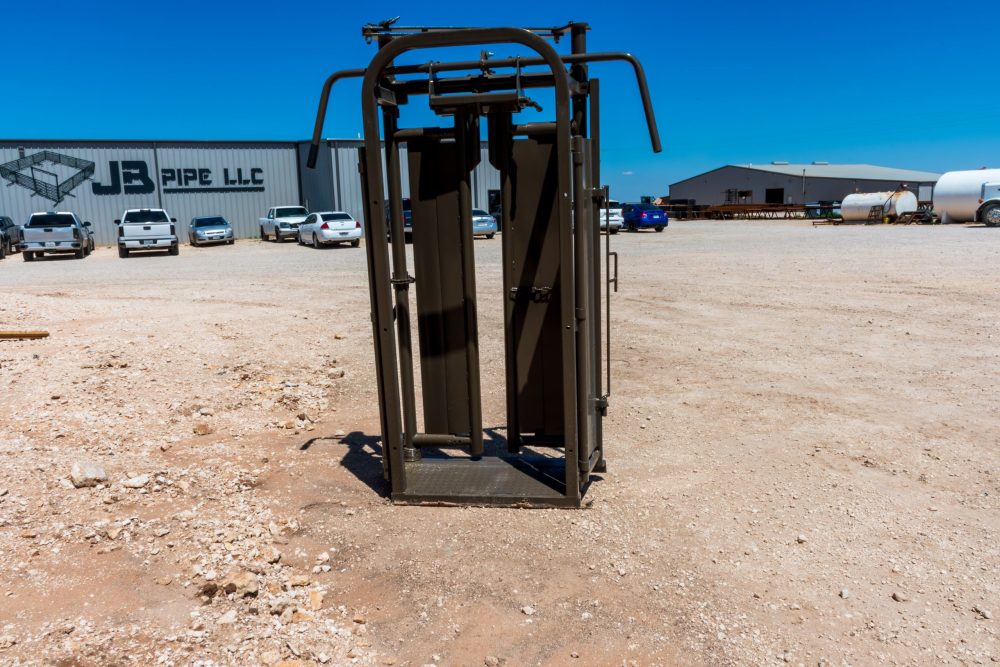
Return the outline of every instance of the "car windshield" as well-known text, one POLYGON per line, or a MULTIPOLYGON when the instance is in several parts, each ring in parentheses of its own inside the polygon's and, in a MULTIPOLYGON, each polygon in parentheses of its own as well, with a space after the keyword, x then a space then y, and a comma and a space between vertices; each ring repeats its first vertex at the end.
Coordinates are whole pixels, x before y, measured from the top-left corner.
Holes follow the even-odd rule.
POLYGON ((223 217, 209 217, 205 218, 198 218, 194 220, 194 227, 223 226, 228 225, 228 223, 223 217))
POLYGON ((345 213, 326 213, 321 216, 323 221, 350 220, 352 220, 351 216, 345 213))
POLYGON ((618 209, 622 208, 622 206, 620 202, 612 200, 607 201, 607 207, 611 209, 618 209))
POLYGON ((474 216, 481 216, 490 217, 489 213, 481 209, 473 209, 472 213, 473 213, 474 216))
POLYGON ((308 216, 308 211, 303 207, 286 207, 276 209, 275 213, 275 217, 285 217, 308 216))
POLYGON ((138 210, 127 212, 123 221, 127 223, 163 223, 170 222, 164 210, 138 210))
POLYGON ((74 218, 72 214, 64 213, 50 213, 46 214, 36 214, 32 215, 27 224, 28 227, 66 227, 74 225, 74 218))

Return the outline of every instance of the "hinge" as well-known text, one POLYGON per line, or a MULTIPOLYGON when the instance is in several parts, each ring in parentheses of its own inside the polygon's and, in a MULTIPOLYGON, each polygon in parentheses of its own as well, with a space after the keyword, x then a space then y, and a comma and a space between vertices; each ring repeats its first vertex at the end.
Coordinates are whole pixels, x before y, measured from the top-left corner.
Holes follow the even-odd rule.
POLYGON ((389 282, 394 286, 404 289, 416 281, 415 277, 408 275, 404 278, 392 278, 389 282))
POLYGON ((609 403, 607 394, 596 398, 595 401, 595 406, 598 412, 603 416, 607 416, 607 410, 609 403))

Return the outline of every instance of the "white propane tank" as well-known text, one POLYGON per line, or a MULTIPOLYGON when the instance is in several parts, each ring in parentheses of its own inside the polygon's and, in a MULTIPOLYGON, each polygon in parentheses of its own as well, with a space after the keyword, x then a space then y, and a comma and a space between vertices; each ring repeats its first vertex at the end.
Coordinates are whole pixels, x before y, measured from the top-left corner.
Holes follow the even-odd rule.
POLYGON ((916 211, 918 207, 918 201, 916 196, 913 192, 905 190, 895 192, 855 193, 846 196, 841 203, 841 212, 844 222, 854 222, 867 221, 871 208, 877 206, 883 206, 883 217, 894 219, 903 213, 916 211))
POLYGON ((976 214, 981 204, 982 187, 986 183, 1000 183, 1000 169, 979 169, 981 170, 954 171, 943 174, 935 185, 933 199, 935 213, 941 217, 942 223, 959 223, 975 221, 976 214))

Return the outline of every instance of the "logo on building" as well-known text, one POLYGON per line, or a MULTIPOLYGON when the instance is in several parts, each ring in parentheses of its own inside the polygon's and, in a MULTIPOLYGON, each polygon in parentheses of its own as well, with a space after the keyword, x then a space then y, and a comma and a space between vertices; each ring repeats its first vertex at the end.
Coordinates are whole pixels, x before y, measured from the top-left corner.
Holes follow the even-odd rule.
MULTIPOLYGON (((19 158, 0 165, 0 177, 56 204, 61 202, 86 180, 91 180, 92 194, 100 196, 133 195, 153 194, 156 190, 155 174, 151 174, 148 163, 142 160, 112 160, 108 162, 108 179, 101 183, 94 179, 96 164, 91 161, 47 150, 25 156, 23 147, 19 152, 19 158)), ((160 169, 160 186, 164 194, 197 193, 245 193, 265 191, 264 170, 258 167, 222 168, 221 180, 210 168, 200 167, 177 168, 169 167, 160 169)))
POLYGON ((93 177, 96 166, 94 162, 46 150, 25 157, 22 150, 20 158, 0 165, 0 178, 9 181, 11 185, 17 185, 30 190, 35 194, 58 204, 84 181, 93 177))

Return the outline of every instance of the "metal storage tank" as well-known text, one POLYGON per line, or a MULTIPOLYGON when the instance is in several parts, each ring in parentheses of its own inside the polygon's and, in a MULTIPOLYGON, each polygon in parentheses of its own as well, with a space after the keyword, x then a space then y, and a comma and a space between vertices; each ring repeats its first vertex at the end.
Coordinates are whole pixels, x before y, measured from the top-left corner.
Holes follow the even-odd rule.
POLYGON ((1000 169, 981 169, 979 170, 954 171, 943 174, 935 186, 933 198, 934 210, 941 218, 942 223, 976 222, 976 217, 982 203, 981 198, 984 184, 1000 184, 1000 169))
POLYGON ((908 189, 894 192, 854 193, 845 197, 840 206, 843 220, 847 222, 867 221, 872 207, 881 206, 883 210, 883 217, 894 219, 903 213, 916 211, 918 207, 918 201, 916 195, 908 189))

